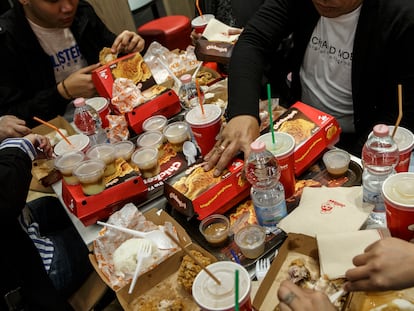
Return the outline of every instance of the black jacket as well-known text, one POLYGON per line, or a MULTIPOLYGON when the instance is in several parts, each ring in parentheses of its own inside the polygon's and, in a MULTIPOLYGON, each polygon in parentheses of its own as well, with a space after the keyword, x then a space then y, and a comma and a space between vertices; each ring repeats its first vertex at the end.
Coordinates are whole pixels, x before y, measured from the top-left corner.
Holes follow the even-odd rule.
MULTIPOLYGON (((0 115, 11 114, 25 120, 30 128, 37 124, 32 119, 35 115, 45 120, 49 120, 64 113, 69 101, 63 98, 57 91, 53 68, 49 57, 42 49, 25 16, 21 5, 16 3, 13 8, 0 17, 0 58, 2 62, 2 68, 0 72, 0 115)), ((95 13, 93 9, 87 2, 80 0, 75 19, 71 27, 74 36, 88 64, 98 63, 100 50, 105 46, 111 47, 116 36, 110 32, 95 13)))
POLYGON ((31 178, 31 171, 32 163, 28 155, 18 148, 4 148, 0 152, 0 231, 2 254, 0 257, 0 265, 2 272, 0 279, 0 310, 8 310, 5 304, 4 295, 13 290, 20 287, 20 293, 25 304, 24 311, 39 311, 72 310, 68 303, 60 297, 44 268, 43 263, 37 249, 28 235, 22 228, 18 221, 18 217, 25 205, 31 178))
MULTIPOLYGON (((381 122, 392 125, 396 122, 398 113, 397 85, 402 83, 403 89, 404 116, 400 125, 414 131, 414 0, 364 0, 362 6, 355 36, 352 66, 352 94, 354 110, 354 123, 359 143, 363 142, 374 124, 381 122)), ((306 48, 314 28, 320 17, 310 0, 273 0, 265 2, 246 27, 235 47, 230 64, 229 85, 229 101, 228 114, 230 118, 239 115, 246 114, 258 117, 258 101, 262 71, 266 63, 272 59, 271 47, 275 42, 279 42, 289 34, 293 32, 293 47, 290 60, 290 69, 293 75, 290 103, 300 99, 301 95, 299 72, 306 48)))

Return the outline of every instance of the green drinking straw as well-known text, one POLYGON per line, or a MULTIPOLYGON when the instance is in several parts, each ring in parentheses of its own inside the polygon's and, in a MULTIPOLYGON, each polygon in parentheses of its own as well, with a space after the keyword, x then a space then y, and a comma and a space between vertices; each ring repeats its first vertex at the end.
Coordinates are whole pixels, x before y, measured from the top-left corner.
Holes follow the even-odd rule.
POLYGON ((239 311, 239 271, 237 268, 235 271, 235 311, 239 311))
POLYGON ((272 144, 275 145, 275 137, 273 123, 272 103, 271 92, 271 87, 269 83, 268 82, 267 87, 268 103, 268 107, 270 127, 271 132, 272 136, 272 144))

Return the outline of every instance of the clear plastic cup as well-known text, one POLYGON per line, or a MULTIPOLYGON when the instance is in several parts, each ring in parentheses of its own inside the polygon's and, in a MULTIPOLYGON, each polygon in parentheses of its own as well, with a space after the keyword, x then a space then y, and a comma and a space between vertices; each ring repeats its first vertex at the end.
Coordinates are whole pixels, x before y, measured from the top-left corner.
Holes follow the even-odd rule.
POLYGON ((252 310, 250 294, 251 292, 251 280, 248 272, 242 265, 229 261, 221 261, 208 265, 207 269, 220 281, 220 285, 203 270, 200 271, 193 282, 192 290, 192 294, 195 301, 200 308, 205 311, 227 311, 234 310, 235 306, 235 271, 239 270, 239 281, 238 285, 239 291, 239 310, 252 310))
POLYGON ((180 121, 176 122, 174 122, 170 124, 164 129, 163 133, 164 135, 172 146, 173 150, 177 152, 181 152, 184 142, 190 140, 189 127, 187 123, 180 121))
MULTIPOLYGON (((137 142, 137 146, 140 147, 150 147, 157 148, 161 154, 164 138, 164 136, 161 132, 157 131, 149 131, 143 133, 138 137, 137 142)), ((159 154, 160 157, 162 155, 160 154, 159 154)))
POLYGON ((116 151, 115 147, 111 144, 105 144, 107 143, 103 144, 100 144, 92 146, 87 152, 87 157, 91 159, 101 160, 104 162, 106 166, 104 174, 105 177, 113 175, 116 171, 115 162, 115 157, 116 151))
POLYGON ((105 164, 102 160, 88 160, 83 162, 74 170, 73 174, 78 178, 81 185, 82 190, 85 195, 94 195, 100 193, 105 190, 104 176, 105 164))
POLYGON ((144 131, 158 131, 162 132, 165 127, 166 127, 167 123, 168 122, 166 117, 162 115, 155 115, 145 120, 142 126, 144 131))
POLYGON ((78 151, 71 151, 73 152, 68 152, 58 157, 54 161, 55 169, 59 170, 62 175, 64 181, 69 185, 76 185, 80 183, 77 177, 73 175, 73 170, 84 160, 85 156, 84 152, 78 151))
POLYGON ((230 226, 229 220, 227 217, 220 214, 214 214, 209 216, 202 220, 199 226, 199 229, 209 244, 213 246, 220 246, 224 244, 228 241, 230 226))
POLYGON ((238 246, 243 254, 246 258, 253 259, 257 258, 264 253, 265 247, 266 229, 258 225, 248 225, 237 232, 235 236, 235 241, 238 246))
POLYGON ((65 140, 61 140, 60 142, 56 144, 54 148, 54 152, 56 156, 60 156, 67 152, 75 151, 79 151, 86 152, 90 146, 90 140, 88 136, 83 134, 77 134, 67 137, 71 145, 68 144, 65 140))
POLYGON ((115 158, 121 158, 125 160, 127 162, 129 162, 131 158, 131 156, 135 149, 135 145, 133 142, 129 141, 121 141, 116 143, 112 145, 115 147, 115 158))
POLYGON ((328 172, 331 176, 335 177, 339 177, 343 175, 347 172, 349 166, 350 160, 350 154, 347 152, 343 150, 339 149, 334 149, 328 151, 324 153, 323 158, 322 158, 328 172))
POLYGON ((148 178, 153 177, 159 174, 160 170, 160 165, 158 161, 158 148, 146 147, 137 150, 133 153, 131 157, 131 161, 138 167, 141 173, 143 178, 148 178))

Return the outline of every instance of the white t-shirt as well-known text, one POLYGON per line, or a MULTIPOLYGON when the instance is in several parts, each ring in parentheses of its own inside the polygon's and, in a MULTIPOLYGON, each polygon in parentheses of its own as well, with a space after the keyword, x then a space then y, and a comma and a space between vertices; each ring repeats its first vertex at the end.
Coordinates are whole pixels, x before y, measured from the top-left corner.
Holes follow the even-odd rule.
POLYGON ((352 54, 355 34, 361 6, 350 13, 334 18, 321 17, 314 30, 308 45, 300 71, 300 76, 302 87, 302 101, 336 117, 344 133, 345 132, 355 132, 353 117, 353 108, 351 78, 352 54))
POLYGON ((88 65, 81 53, 78 45, 70 29, 68 28, 45 28, 38 25, 29 20, 29 23, 45 53, 49 55, 54 69, 56 83, 58 83, 67 77, 72 73, 88 65))

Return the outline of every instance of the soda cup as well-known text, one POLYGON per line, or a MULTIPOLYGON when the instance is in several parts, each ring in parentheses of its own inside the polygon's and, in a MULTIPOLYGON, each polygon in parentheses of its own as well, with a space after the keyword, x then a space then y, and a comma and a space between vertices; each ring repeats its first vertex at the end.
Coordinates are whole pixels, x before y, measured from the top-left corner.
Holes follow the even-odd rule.
POLYGON ((192 287, 192 294, 195 301, 202 310, 209 311, 220 311, 235 310, 235 271, 239 270, 239 311, 248 311, 252 310, 250 294, 251 290, 251 280, 248 272, 244 267, 236 263, 228 261, 221 261, 208 265, 207 268, 221 283, 219 286, 203 269, 196 277, 192 287))
POLYGON ((294 155, 295 141, 292 135, 286 133, 280 132, 275 132, 275 144, 273 145, 272 137, 272 133, 267 133, 260 136, 257 140, 265 142, 266 149, 272 152, 277 159, 281 170, 281 175, 280 180, 285 190, 285 197, 288 198, 294 194, 295 190, 295 162, 294 155))
POLYGON ((101 97, 92 97, 94 98, 90 98, 85 101, 87 105, 92 106, 98 113, 101 119, 102 124, 102 128, 106 128, 109 126, 109 122, 106 116, 111 113, 110 112, 109 101, 107 98, 101 97))
POLYGON ((209 21, 215 17, 213 14, 203 14, 202 16, 198 16, 194 18, 191 22, 192 27, 195 31, 197 33, 202 34, 204 31, 209 21))
MULTIPOLYGON (((411 131, 407 129, 402 127, 398 127, 395 134, 393 138, 397 145, 399 150, 399 162, 395 168, 396 172, 408 172, 410 163, 411 154, 414 147, 414 136, 411 131)), ((389 126, 390 132, 391 134, 394 130, 394 126, 389 126)))

